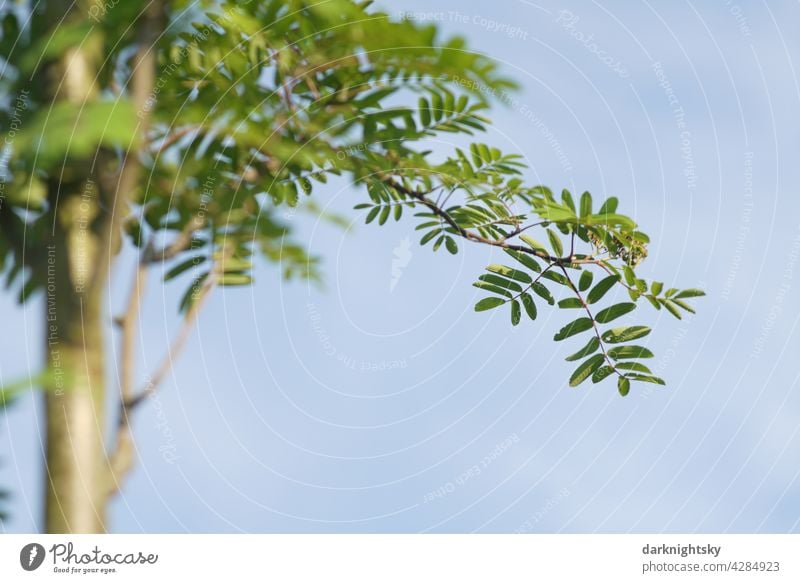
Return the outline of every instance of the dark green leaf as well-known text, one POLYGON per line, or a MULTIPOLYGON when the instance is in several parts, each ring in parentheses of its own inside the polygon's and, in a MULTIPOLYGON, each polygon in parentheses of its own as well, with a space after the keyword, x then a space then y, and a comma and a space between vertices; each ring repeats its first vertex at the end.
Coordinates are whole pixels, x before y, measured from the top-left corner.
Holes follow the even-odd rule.
POLYGON ((588 289, 591 285, 593 280, 593 273, 588 270, 584 270, 581 274, 578 285, 579 291, 584 291, 588 289))
POLYGON ((611 366, 605 365, 596 370, 592 377, 592 382, 596 384, 604 380, 614 373, 614 370, 611 366))
POLYGON ((565 309, 574 308, 582 308, 583 306, 582 302, 577 297, 572 297, 570 298, 566 298, 559 301, 558 304, 559 308, 565 309))
POLYGON ((537 315, 537 310, 533 298, 527 293, 523 293, 520 297, 522 304, 531 320, 535 320, 537 315))
POLYGON ((521 317, 521 312, 520 303, 516 300, 512 300, 511 305, 511 320, 513 327, 519 324, 521 317))
POLYGON ((600 346, 600 342, 596 336, 592 336, 586 345, 582 349, 566 358, 565 361, 574 361, 589 355, 595 352, 600 346))
POLYGON ((555 303, 555 299, 547 288, 543 284, 539 282, 532 283, 532 290, 538 295, 544 299, 549 305, 553 305, 555 303))
POLYGON ((570 378, 569 385, 573 387, 577 386, 589 377, 594 372, 604 364, 604 357, 601 353, 596 355, 592 356, 579 365, 570 378))
POLYGON ((619 276, 615 275, 611 275, 601 280, 592 288, 587 297, 587 302, 591 304, 595 303, 601 299, 619 280, 619 276))
POLYGON ((502 298, 492 297, 488 297, 481 300, 476 304, 474 308, 476 312, 480 312, 488 310, 495 308, 504 304, 506 302, 502 298))
POLYGON ((538 273, 541 271, 541 267, 531 255, 518 251, 510 249, 505 249, 506 253, 526 267, 538 273))
POLYGON ((554 341, 560 341, 590 329, 593 327, 593 323, 591 319, 586 317, 582 317, 564 326, 554 337, 554 341))
POLYGON ((598 312, 595 316, 595 320, 600 323, 607 323, 630 312, 636 308, 636 304, 632 303, 619 303, 621 304, 616 304, 598 312))

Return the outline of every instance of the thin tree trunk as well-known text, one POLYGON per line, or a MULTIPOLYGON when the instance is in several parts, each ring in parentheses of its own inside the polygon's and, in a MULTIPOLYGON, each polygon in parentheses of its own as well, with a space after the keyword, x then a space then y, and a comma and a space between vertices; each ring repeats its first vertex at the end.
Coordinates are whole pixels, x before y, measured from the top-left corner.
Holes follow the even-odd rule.
POLYGON ((46 393, 47 435, 47 488, 45 530, 49 533, 92 533, 105 531, 105 506, 107 486, 107 467, 104 448, 105 357, 103 332, 104 324, 102 284, 103 277, 94 270, 103 254, 99 246, 100 240, 87 226, 90 212, 97 207, 89 200, 95 187, 91 181, 85 184, 86 191, 79 197, 72 196, 59 211, 53 244, 48 248, 48 274, 46 350, 53 384, 46 393))

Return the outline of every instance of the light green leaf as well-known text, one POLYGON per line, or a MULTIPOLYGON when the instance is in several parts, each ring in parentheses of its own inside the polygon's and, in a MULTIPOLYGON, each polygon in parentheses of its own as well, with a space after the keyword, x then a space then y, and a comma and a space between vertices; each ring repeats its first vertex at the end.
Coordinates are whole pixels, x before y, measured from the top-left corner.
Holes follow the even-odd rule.
POLYGON ((486 270, 523 283, 532 283, 532 278, 527 273, 507 266, 496 264, 488 265, 486 270))
POLYGON ((630 345, 624 346, 617 346, 608 350, 608 355, 615 359, 649 358, 654 356, 652 352, 648 349, 640 346, 630 345))
POLYGON ((630 389, 630 381, 626 378, 621 376, 618 380, 618 390, 621 396, 628 396, 630 389))
POLYGON ((546 231, 552 248, 554 253, 556 257, 561 257, 563 253, 563 248, 562 243, 559 237, 555 232, 548 228, 546 231))

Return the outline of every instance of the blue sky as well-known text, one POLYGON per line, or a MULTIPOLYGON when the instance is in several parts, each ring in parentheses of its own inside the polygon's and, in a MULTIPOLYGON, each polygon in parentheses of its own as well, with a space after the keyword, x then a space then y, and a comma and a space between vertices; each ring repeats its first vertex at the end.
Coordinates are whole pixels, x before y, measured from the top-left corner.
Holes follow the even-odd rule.
MULTIPOLYGON (((261 267, 255 288, 218 293, 210 303, 187 350, 158 395, 136 415, 135 427, 141 460, 111 512, 114 532, 785 532, 800 531, 800 391, 796 361, 800 351, 797 292, 800 282, 800 182, 797 67, 799 6, 796 2, 475 2, 399 0, 382 6, 399 16, 432 19, 499 61, 523 87, 507 105, 497 105, 486 141, 527 157, 530 182, 620 197, 622 210, 635 216, 654 241, 641 274, 683 287, 705 287, 697 316, 679 321, 643 306, 636 319, 655 328, 647 344, 657 355, 652 365, 668 382, 667 388, 638 386, 623 400, 610 383, 571 389, 565 385, 572 368, 563 359, 574 347, 551 342, 563 316, 545 310, 538 320, 512 329, 505 314, 476 314, 471 309, 478 296, 470 284, 496 255, 480 247, 467 247, 455 258, 418 248, 411 221, 370 228, 357 219, 349 232, 299 216, 291 218, 300 239, 324 256, 325 289, 281 282, 274 266, 261 267)), ((8 531, 32 531, 40 523, 42 490, 39 397, 26 396, 0 424, 0 483, 14 490, 8 531)), ((0 317, 8 333, 0 336, 0 375, 5 383, 39 366, 41 333, 36 304, 20 311, 7 296, 0 298, 0 317)), ((154 369, 176 327, 179 287, 152 286, 145 306, 142 371, 154 369)), ((317 201, 345 214, 364 195, 334 183, 317 201)), ((110 298, 119 307, 130 271, 125 258, 110 298)))

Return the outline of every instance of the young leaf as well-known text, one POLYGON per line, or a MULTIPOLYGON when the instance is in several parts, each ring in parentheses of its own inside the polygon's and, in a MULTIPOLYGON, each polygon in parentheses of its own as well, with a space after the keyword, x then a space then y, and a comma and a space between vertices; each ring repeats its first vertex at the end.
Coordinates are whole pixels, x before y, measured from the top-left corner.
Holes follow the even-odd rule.
POLYGON ((572 387, 576 387, 586 379, 599 368, 603 365, 605 358, 603 354, 598 354, 589 358, 579 365, 570 378, 569 385, 572 387))
POLYGON ((586 317, 582 317, 564 326, 554 337, 554 341, 560 341, 579 333, 583 332, 592 328, 593 324, 592 320, 586 317))
POLYGON ((632 303, 621 303, 609 307, 599 312, 595 315, 595 320, 600 323, 607 323, 630 312, 636 308, 636 304, 632 303))
POLYGON ((673 299, 677 299, 706 296, 704 290, 694 289, 686 289, 688 290, 683 290, 674 295, 673 299))
POLYGON ((591 214, 592 208, 592 197, 588 191, 582 194, 580 204, 580 216, 585 217, 591 214))
POLYGON ((639 381, 652 383, 654 384, 665 385, 665 381, 661 378, 650 375, 630 374, 628 378, 639 381))

